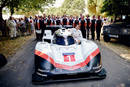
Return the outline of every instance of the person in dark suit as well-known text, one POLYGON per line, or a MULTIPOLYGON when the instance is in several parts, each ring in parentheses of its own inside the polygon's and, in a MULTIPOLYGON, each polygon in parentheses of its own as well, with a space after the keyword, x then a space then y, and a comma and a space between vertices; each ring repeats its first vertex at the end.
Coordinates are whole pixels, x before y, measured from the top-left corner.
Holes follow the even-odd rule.
POLYGON ((95 30, 96 22, 95 15, 93 15, 93 17, 91 21, 91 36, 92 38, 90 39, 94 40, 95 38, 95 30))
POLYGON ((99 15, 98 18, 96 22, 96 33, 97 37, 96 40, 100 41, 100 38, 101 28, 103 24, 102 20, 101 19, 99 15))
POLYGON ((74 22, 72 14, 69 19, 69 25, 72 25, 73 27, 73 20, 74 22))
POLYGON ((57 16, 56 23, 56 25, 61 25, 61 20, 59 16, 57 16))
POLYGON ((53 23, 52 19, 51 19, 50 15, 48 15, 47 24, 48 25, 52 25, 53 23))
POLYGON ((89 39, 90 26, 90 20, 89 15, 86 15, 86 24, 87 22, 86 26, 87 34, 87 39, 89 39))
POLYGON ((76 18, 74 21, 73 25, 74 29, 78 24, 79 26, 79 19, 77 15, 76 18))
POLYGON ((65 16, 67 15, 64 15, 62 21, 62 25, 68 25, 68 21, 69 22, 67 17, 65 16))
POLYGON ((80 22, 79 21, 80 25, 80 29, 82 33, 84 39, 85 37, 86 39, 86 19, 85 21, 84 16, 82 16, 80 22))

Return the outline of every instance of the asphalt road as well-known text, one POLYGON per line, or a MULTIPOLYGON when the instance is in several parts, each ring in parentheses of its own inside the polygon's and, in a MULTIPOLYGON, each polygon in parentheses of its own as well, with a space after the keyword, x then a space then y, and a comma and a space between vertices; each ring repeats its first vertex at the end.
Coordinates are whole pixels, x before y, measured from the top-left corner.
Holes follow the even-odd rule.
POLYGON ((31 76, 34 70, 34 52, 34 48, 36 43, 37 42, 32 39, 26 43, 14 56, 11 56, 13 57, 8 59, 10 59, 8 64, 0 70, 0 87, 130 87, 130 63, 129 63, 125 60, 121 58, 116 54, 114 52, 103 46, 98 43, 98 45, 100 49, 102 57, 102 62, 104 67, 107 71, 107 75, 106 79, 102 80, 89 80, 77 81, 65 82, 53 83, 41 85, 33 85, 31 81, 31 76))

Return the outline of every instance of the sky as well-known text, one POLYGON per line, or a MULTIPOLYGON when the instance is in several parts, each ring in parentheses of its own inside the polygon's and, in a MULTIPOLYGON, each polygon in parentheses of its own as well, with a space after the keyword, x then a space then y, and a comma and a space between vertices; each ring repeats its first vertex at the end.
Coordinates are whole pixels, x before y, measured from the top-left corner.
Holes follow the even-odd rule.
POLYGON ((56 0, 56 3, 55 1, 54 7, 60 7, 64 1, 65 0, 56 0))

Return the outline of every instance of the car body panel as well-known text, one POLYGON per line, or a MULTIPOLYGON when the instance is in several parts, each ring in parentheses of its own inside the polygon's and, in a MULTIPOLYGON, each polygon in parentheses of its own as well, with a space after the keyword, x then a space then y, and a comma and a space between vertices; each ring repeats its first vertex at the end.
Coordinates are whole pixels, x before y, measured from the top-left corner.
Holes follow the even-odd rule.
POLYGON ((86 65, 90 60, 91 59, 99 53, 99 49, 94 43, 90 42, 90 41, 86 43, 83 41, 81 45, 73 44, 75 45, 67 46, 61 46, 53 44, 53 45, 46 43, 47 44, 42 43, 42 42, 37 45, 36 48, 35 54, 47 60, 51 63, 56 67, 65 69, 72 70, 80 68, 86 65), (69 55, 72 54, 74 55, 69 55), (39 46, 41 47, 38 47, 39 46), (82 51, 83 50, 85 51, 82 51))
MULTIPOLYGON (((47 42, 43 40, 42 42, 38 42, 36 45, 35 50, 35 71, 33 75, 32 76, 32 81, 35 82, 51 82, 53 78, 54 82, 60 79, 62 81, 64 81, 64 79, 71 80, 84 78, 86 77, 87 79, 92 77, 99 78, 104 78, 106 77, 106 73, 105 69, 102 68, 101 56, 100 51, 98 47, 93 41, 87 40, 82 38, 80 43, 76 43, 76 42, 69 44, 62 45, 54 43, 56 41, 52 40, 56 37, 53 34, 53 38, 50 43, 47 42)), ((66 33, 65 35, 64 33, 66 39, 66 35, 66 34, 70 35, 72 34, 67 32, 66 33)), ((66 29, 62 29, 62 31, 69 31, 69 29, 65 30, 66 29)), ((55 32, 54 34, 56 34, 55 32)))

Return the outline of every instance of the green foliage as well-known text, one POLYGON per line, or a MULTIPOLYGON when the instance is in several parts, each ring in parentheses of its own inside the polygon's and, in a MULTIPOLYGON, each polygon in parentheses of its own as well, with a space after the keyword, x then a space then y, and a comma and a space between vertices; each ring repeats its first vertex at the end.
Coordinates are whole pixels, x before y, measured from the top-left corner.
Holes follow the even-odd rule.
POLYGON ((52 7, 48 9, 47 10, 47 14, 61 15, 67 14, 65 15, 78 15, 82 13, 84 13, 85 3, 85 1, 83 0, 65 0, 62 5, 63 6, 56 8, 57 7, 52 7))
POLYGON ((21 10, 26 13, 27 12, 33 11, 42 10, 42 7, 46 5, 48 5, 48 3, 52 3, 56 0, 0 0, 0 8, 7 7, 9 8, 12 14, 16 11, 20 11, 18 10, 22 11, 21 10))
POLYGON ((22 3, 17 9, 16 8, 17 13, 22 13, 30 15, 34 15, 34 14, 38 13, 38 11, 44 12, 42 11, 44 11, 43 6, 45 6, 51 3, 54 3, 55 0, 22 0, 21 4, 22 3))
POLYGON ((87 3, 87 8, 90 15, 101 15, 101 9, 103 5, 103 0, 88 0, 87 3))
POLYGON ((106 0, 102 3, 104 4, 102 10, 101 9, 102 14, 103 12, 107 12, 105 13, 109 16, 115 16, 126 15, 130 14, 130 0, 106 0))

